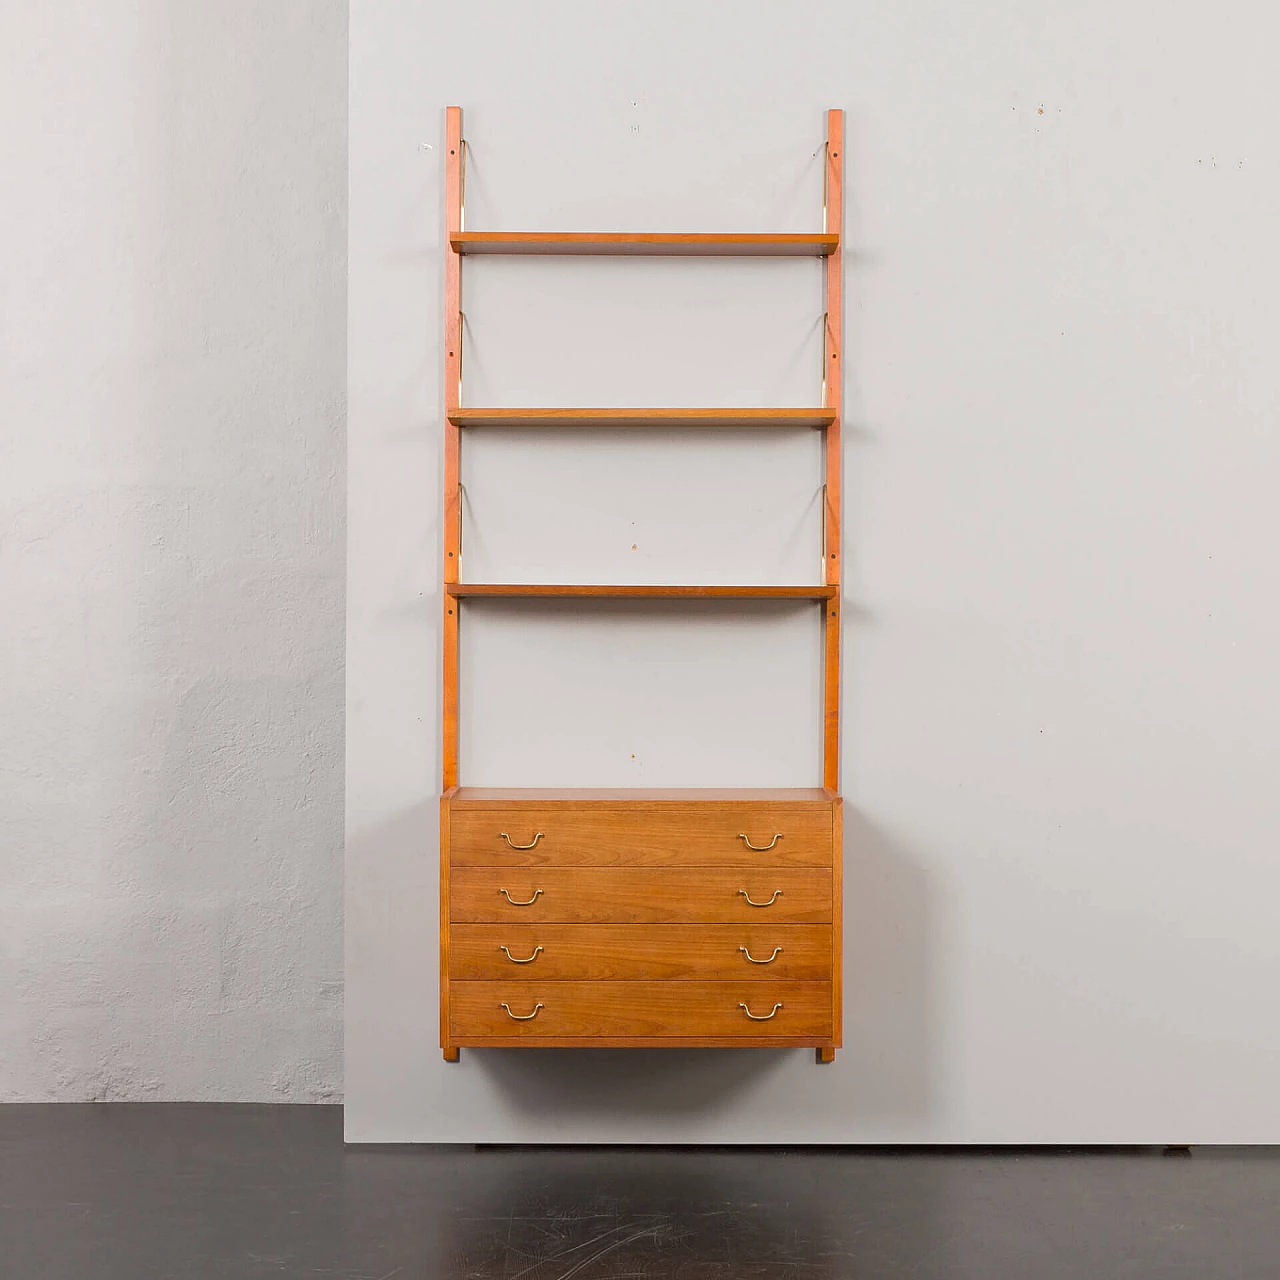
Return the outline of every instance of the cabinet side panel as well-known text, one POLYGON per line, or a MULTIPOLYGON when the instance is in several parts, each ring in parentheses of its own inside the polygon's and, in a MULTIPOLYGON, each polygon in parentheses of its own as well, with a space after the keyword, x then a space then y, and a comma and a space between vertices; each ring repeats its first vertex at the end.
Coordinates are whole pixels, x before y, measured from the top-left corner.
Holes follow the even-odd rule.
POLYGON ((832 947, 833 1042, 836 1047, 842 1046, 843 1013, 842 1009, 843 939, 842 931, 843 911, 843 873, 844 861, 843 798, 838 796, 833 803, 832 922, 832 947))
POLYGON ((440 969, 439 982, 440 1042, 447 1055, 451 1045, 449 1034, 449 991, 450 951, 449 916, 450 868, 449 851, 450 801, 446 796, 440 799, 440 833, 439 854, 440 870, 439 903, 440 969))

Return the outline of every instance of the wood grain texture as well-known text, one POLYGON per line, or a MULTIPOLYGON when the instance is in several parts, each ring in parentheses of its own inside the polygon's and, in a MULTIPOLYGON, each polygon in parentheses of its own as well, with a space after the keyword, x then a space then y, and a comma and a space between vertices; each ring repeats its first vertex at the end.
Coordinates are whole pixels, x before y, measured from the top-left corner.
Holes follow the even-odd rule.
POLYGON ((834 420, 834 411, 823 408, 478 408, 464 407, 450 413, 450 421, 459 427, 618 427, 711 427, 734 426, 822 428, 834 420))
POLYGON ((578 256, 794 256, 823 257, 838 249, 838 236, 828 233, 811 234, 706 233, 549 232, 466 232, 450 234, 450 247, 460 254, 504 254, 578 256))
POLYGON ((561 923, 832 923, 831 871, 827 869, 583 868, 540 868, 534 869, 452 868, 450 875, 451 922, 458 923, 556 922, 561 923), (752 907, 738 891, 745 890, 756 902, 767 902, 776 891, 782 891, 771 906, 752 907), (516 906, 500 891, 504 889, 517 901, 534 900, 527 906, 516 906))
POLYGON ((454 806, 450 851, 454 866, 530 867, 595 865, 778 866, 830 866, 832 857, 832 803, 790 805, 764 802, 728 803, 660 803, 613 805, 586 802, 536 803, 511 802, 500 806, 454 806))
POLYGON ((446 585, 447 594, 458 597, 571 597, 681 599, 767 599, 824 600, 836 595, 838 588, 830 585, 648 585, 455 583, 446 585))
POLYGON ((451 980, 495 980, 509 983, 561 980, 673 981, 732 980, 747 982, 832 981, 832 930, 826 925, 664 925, 509 924, 453 924, 449 963, 451 980))
POLYGON ((529 983, 455 982, 450 1031, 454 1040, 463 1044, 473 1037, 495 1036, 528 1039, 550 1036, 593 1037, 811 1037, 810 1042, 830 1039, 831 999, 829 984, 788 982, 545 982, 529 983), (753 1021, 741 1007, 744 1003, 754 1015, 768 1015, 777 1004, 782 1006, 766 1021, 753 1021))

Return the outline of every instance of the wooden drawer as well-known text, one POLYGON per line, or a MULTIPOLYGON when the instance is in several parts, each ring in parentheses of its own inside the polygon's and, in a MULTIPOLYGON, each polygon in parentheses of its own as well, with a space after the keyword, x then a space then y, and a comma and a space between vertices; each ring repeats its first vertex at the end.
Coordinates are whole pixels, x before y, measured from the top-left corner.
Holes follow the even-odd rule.
POLYGON ((486 979, 510 982, 542 982, 559 979, 593 979, 774 982, 781 980, 830 982, 832 974, 832 928, 826 925, 591 925, 510 923, 506 924, 458 924, 451 929, 449 968, 451 979, 486 979))
POLYGON ((519 867, 598 865, 830 866, 832 861, 832 805, 830 801, 636 802, 625 804, 542 801, 481 805, 453 802, 450 812, 450 856, 452 865, 519 867))
POLYGON ((673 923, 734 923, 758 925, 789 922, 827 924, 832 922, 832 874, 826 869, 645 868, 611 869, 553 867, 532 869, 459 868, 450 872, 449 913, 452 922, 673 923))
POLYGON ((730 1037, 830 1038, 833 1030, 832 986, 828 983, 770 982, 574 982, 506 983, 491 981, 450 982, 451 1034, 461 1042, 478 1038, 671 1038, 694 1039, 730 1037))

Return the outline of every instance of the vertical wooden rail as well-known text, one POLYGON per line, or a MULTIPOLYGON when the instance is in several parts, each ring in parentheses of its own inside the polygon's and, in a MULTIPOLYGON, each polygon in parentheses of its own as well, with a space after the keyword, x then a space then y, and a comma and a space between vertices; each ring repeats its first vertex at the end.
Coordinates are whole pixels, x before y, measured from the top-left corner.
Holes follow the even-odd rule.
MULTIPOLYGON (((824 339, 824 407, 834 409, 836 417, 826 430, 826 462, 824 492, 824 583, 839 586, 841 582, 842 447, 841 440, 842 389, 843 278, 843 111, 829 110, 824 182, 824 231, 839 235, 835 250, 826 259, 824 339)), ((823 785, 830 791, 839 792, 839 754, 841 659, 841 592, 824 605, 824 710, 823 785)), ((833 811, 833 905, 832 956, 834 1045, 818 1049, 817 1058, 820 1063, 834 1062, 836 1049, 842 1042, 842 1016, 843 819, 841 798, 836 796, 833 811)))
MULTIPOLYGON (((461 282, 461 255, 453 250, 449 238, 461 229, 464 165, 461 108, 449 106, 446 113, 446 163, 445 310, 443 522, 443 585, 460 581, 460 429, 450 421, 450 412, 460 407, 462 343, 461 282)), ((458 680, 459 600, 443 589, 442 650, 442 781, 440 840, 440 1039, 444 1060, 456 1062, 460 1053, 450 1036, 449 956, 449 795, 458 783, 458 680)))
MULTIPOLYGON (((841 584, 842 447, 841 442, 842 385, 843 221, 843 111, 829 110, 824 182, 824 230, 841 236, 834 251, 825 260, 824 382, 824 407, 835 410, 836 418, 826 429, 826 455, 824 501, 824 584, 841 584)), ((824 615, 824 700, 823 784, 828 790, 839 791, 840 631, 840 593, 826 604, 824 615)))
MULTIPOLYGON (((460 582, 460 429, 449 420, 451 412, 459 408, 462 348, 461 297, 461 255, 452 248, 448 239, 461 229, 463 153, 461 108, 448 107, 446 122, 446 227, 445 262, 444 466, 443 539, 444 545, 443 584, 460 582)), ((458 600, 444 592, 443 609, 442 786, 445 791, 458 784, 458 600)))

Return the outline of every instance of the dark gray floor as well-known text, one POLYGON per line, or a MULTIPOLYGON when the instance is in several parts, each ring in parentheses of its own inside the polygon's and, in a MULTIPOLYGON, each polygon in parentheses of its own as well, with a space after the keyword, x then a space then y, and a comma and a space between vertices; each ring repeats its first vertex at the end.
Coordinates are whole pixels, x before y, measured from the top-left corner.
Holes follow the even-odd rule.
POLYGON ((672 1277, 678 1280, 840 1280, 1088 1277, 1092 1280, 1272 1280, 1280 1275, 1280 1154, 1273 1150, 1197 1148, 1192 1158, 1167 1158, 1159 1151, 994 1153, 853 1150, 344 1148, 338 1108, 165 1105, 0 1107, 0 1276, 5 1280, 127 1280, 283 1277, 400 1280, 583 1280, 672 1277))

